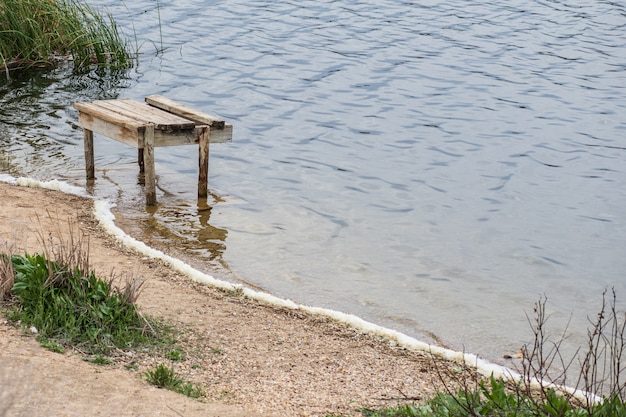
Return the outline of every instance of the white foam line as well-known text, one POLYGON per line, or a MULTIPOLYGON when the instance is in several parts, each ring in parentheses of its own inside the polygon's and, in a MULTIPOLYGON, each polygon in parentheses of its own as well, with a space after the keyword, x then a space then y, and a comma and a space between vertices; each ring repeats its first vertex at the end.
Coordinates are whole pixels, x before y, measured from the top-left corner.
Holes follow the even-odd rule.
POLYGON ((16 184, 16 179, 13 177, 7 174, 4 174, 0 173, 0 181, 14 185, 16 184))
MULTIPOLYGON (((374 324, 356 316, 338 311, 329 309, 304 305, 266 293, 253 290, 244 286, 217 279, 212 276, 197 270, 184 262, 148 246, 128 235, 115 224, 115 217, 111 210, 114 204, 104 200, 94 200, 94 215, 106 231, 127 247, 151 258, 160 259, 174 269, 195 281, 228 291, 241 291, 243 295, 254 300, 275 306, 307 312, 314 315, 324 316, 345 324, 364 333, 383 338, 398 346, 409 350, 429 353, 450 361, 466 365, 477 370, 482 375, 514 381, 520 381, 523 377, 518 373, 506 367, 489 362, 475 355, 431 345, 394 330, 374 324)), ((4 174, 0 174, 0 181, 27 187, 51 189, 82 196, 89 197, 83 189, 58 180, 42 181, 21 177, 16 179, 4 174)), ((582 400, 601 401, 601 398, 587 392, 536 380, 531 380, 533 386, 552 388, 570 393, 582 400)))
MULTIPOLYGON (((522 380, 522 375, 506 367, 489 362, 473 354, 466 353, 431 345, 394 330, 371 323, 357 316, 326 308, 307 306, 263 292, 257 291, 240 285, 217 279, 212 276, 197 270, 184 262, 148 246, 128 235, 115 224, 115 218, 111 210, 113 205, 106 201, 97 200, 94 204, 94 215, 100 222, 103 228, 126 246, 152 258, 161 260, 179 272, 184 274, 194 281, 230 291, 240 290, 245 297, 270 305, 307 312, 314 315, 324 316, 345 324, 361 332, 383 338, 400 347, 415 351, 429 353, 447 360, 462 364, 476 370, 484 376, 516 382, 522 380)), ((532 379, 530 384, 537 388, 542 386, 570 393, 580 400, 600 401, 601 398, 587 392, 532 379)))
POLYGON ((8 182, 24 187, 35 188, 40 188, 59 191, 84 197, 88 196, 83 188, 71 185, 65 182, 54 179, 49 181, 41 181, 30 178, 22 177, 11 180, 12 177, 7 176, 8 182))
POLYGON ((454 351, 422 342, 397 331, 374 324, 354 315, 344 313, 339 311, 323 308, 304 305, 263 292, 257 291, 240 285, 217 279, 192 267, 180 260, 148 246, 128 235, 115 224, 115 217, 111 210, 113 206, 109 201, 94 201, 94 214, 104 229, 124 245, 146 256, 161 260, 177 271, 184 274, 195 281, 229 291, 241 291, 243 295, 249 298, 269 305, 307 312, 314 315, 324 316, 345 324, 364 333, 377 336, 386 339, 400 347, 415 351, 427 352, 451 361, 465 364, 478 370, 481 374, 509 380, 520 378, 519 374, 505 367, 488 362, 472 354, 454 351))

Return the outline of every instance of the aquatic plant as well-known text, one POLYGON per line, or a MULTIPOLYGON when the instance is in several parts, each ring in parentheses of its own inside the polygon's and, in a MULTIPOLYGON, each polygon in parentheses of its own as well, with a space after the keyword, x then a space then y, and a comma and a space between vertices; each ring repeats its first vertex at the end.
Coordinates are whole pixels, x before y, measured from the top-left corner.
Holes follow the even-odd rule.
POLYGON ((110 15, 103 16, 85 4, 70 0, 0 0, 0 68, 9 74, 9 70, 21 68, 38 67, 49 67, 66 60, 72 61, 75 69, 82 69, 96 65, 114 69, 130 67, 133 62, 127 43, 121 36, 115 23, 110 15))

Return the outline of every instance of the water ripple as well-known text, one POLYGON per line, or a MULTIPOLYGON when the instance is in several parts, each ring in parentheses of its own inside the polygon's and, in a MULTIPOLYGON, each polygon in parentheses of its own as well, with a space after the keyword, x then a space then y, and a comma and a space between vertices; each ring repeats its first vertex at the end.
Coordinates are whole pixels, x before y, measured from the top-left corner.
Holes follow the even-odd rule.
POLYGON ((0 170, 45 176, 59 173, 82 181, 81 137, 70 102, 120 95, 139 98, 156 92, 224 117, 235 125, 234 143, 211 146, 210 187, 216 191, 206 204, 212 205, 210 219, 202 205, 187 207, 181 201, 194 201, 195 149, 157 150, 161 207, 154 214, 136 210, 142 191, 136 183, 135 153, 106 142, 97 142, 101 181, 95 193, 120 195, 126 217, 155 231, 145 234, 155 245, 180 246, 197 265, 227 266, 234 275, 302 302, 338 308, 426 338, 418 329, 427 329, 451 344, 497 358, 499 350, 515 349, 526 332, 523 310, 530 307, 538 293, 549 292, 556 306, 586 308, 592 295, 608 284, 623 287, 626 186, 624 134, 626 49, 623 38, 626 21, 625 5, 603 1, 577 5, 560 1, 404 1, 301 1, 271 2, 175 0, 123 2, 94 0, 89 3, 109 8, 125 31, 138 33, 139 67, 106 86, 97 77, 76 79, 63 74, 41 75, 33 84, 21 78, 0 87, 0 170), (480 327, 469 335, 457 312, 480 327))

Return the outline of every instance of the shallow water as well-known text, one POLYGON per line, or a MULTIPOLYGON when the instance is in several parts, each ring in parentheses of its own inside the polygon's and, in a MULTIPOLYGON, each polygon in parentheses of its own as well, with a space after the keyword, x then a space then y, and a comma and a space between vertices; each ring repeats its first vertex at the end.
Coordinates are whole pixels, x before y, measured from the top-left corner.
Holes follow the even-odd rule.
POLYGON ((511 353, 531 337, 525 315, 544 293, 556 328, 572 315, 570 346, 581 342, 587 317, 599 307, 603 288, 613 285, 626 300, 626 212, 625 135, 626 7, 610 1, 581 6, 555 1, 438 2, 348 1, 255 2, 139 1, 123 4, 101 0, 89 4, 106 6, 140 51, 138 68, 111 78, 71 76, 66 69, 12 81, 0 87, 0 172, 42 178, 60 178, 83 185, 82 137, 71 102, 120 96, 140 99, 155 92, 224 118, 234 125, 234 143, 212 145, 209 180, 212 194, 207 202, 195 199, 196 148, 156 149, 159 207, 145 211, 134 150, 104 138, 96 138, 96 196, 115 200, 120 224, 134 236, 204 269, 300 302, 342 310, 426 340, 434 340, 497 360, 505 353, 511 353))

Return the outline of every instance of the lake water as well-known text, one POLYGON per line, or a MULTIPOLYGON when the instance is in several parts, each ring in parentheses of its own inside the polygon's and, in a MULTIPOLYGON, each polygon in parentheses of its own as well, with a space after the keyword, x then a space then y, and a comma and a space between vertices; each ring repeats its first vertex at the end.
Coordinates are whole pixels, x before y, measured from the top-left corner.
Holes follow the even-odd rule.
POLYGON ((196 199, 197 151, 194 147, 156 149, 159 206, 145 210, 134 149, 96 137, 96 184, 90 193, 114 201, 119 223, 129 234, 221 278, 243 282, 294 301, 344 311, 422 339, 475 353, 500 363, 504 353, 512 353, 531 338, 526 316, 542 294, 548 297, 547 309, 557 332, 571 316, 569 346, 583 342, 588 317, 598 311, 603 289, 615 286, 623 308, 626 304, 626 6, 620 2, 598 1, 581 4, 558 1, 300 1, 296 2, 167 0, 123 2, 90 0, 89 4, 109 10, 140 53, 136 69, 113 77, 73 76, 63 69, 0 82, 0 172, 85 185, 82 136, 72 102, 115 97, 142 98, 156 93, 223 117, 234 126, 233 142, 211 146, 208 201, 196 199))

